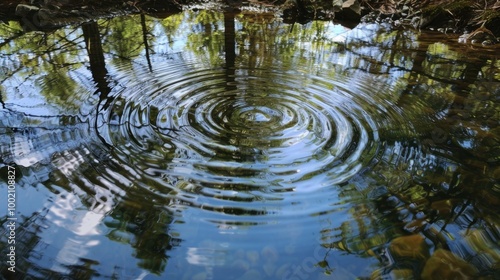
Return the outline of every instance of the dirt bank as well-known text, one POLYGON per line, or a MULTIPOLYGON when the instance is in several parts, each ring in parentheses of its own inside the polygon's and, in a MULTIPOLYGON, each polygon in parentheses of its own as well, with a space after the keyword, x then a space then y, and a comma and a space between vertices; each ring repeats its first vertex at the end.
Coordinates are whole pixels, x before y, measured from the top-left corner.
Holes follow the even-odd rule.
POLYGON ((250 0, 246 1, 218 0, 193 1, 189 0, 136 0, 132 1, 118 0, 34 0, 28 1, 14 0, 0 1, 0 21, 19 20, 27 30, 35 29, 39 30, 57 28, 65 24, 79 22, 102 17, 109 17, 121 14, 143 13, 158 17, 165 17, 189 7, 202 7, 232 10, 236 11, 250 7, 279 13, 286 22, 295 22, 304 23, 314 19, 333 20, 349 27, 353 27, 362 21, 387 21, 396 25, 417 28, 437 29, 445 32, 470 33, 462 37, 464 42, 492 44, 497 42, 500 35, 500 0, 477 1, 469 0, 426 0, 422 1, 412 0, 328 0, 250 0))

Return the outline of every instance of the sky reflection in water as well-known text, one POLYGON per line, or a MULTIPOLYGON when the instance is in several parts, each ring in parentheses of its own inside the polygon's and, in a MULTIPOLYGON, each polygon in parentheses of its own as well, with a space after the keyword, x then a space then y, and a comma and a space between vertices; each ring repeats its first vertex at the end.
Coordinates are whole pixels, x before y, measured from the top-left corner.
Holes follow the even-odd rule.
MULTIPOLYGON (((436 271, 449 278, 458 271, 461 275, 491 277, 499 270, 498 226, 500 137, 499 66, 494 50, 475 50, 449 42, 439 34, 392 31, 381 26, 365 25, 350 31, 323 21, 292 27, 270 18, 204 12, 187 12, 162 19, 137 16, 104 20, 47 33, 26 33, 2 47, 2 107, 0 111, 2 175, 10 163, 16 164, 19 226, 17 230, 18 274, 47 279, 65 276, 75 279, 97 279, 113 277, 120 279, 353 279, 357 277, 428 277, 436 271), (449 267, 442 267, 442 259, 448 260, 449 267)), ((21 32, 15 23, 2 27, 2 38, 21 32)), ((6 181, 1 182, 2 191, 7 189, 6 181)))

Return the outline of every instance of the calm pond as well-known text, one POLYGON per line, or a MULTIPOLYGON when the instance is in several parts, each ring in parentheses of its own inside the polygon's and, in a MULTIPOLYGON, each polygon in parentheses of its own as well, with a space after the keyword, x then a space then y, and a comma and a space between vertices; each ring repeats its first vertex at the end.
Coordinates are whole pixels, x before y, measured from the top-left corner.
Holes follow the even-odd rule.
POLYGON ((291 25, 265 14, 226 14, 209 11, 188 11, 161 19, 142 15, 111 18, 46 32, 24 32, 18 22, 0 24, 0 199, 2 277, 9 279, 438 279, 495 279, 500 273, 500 62, 498 48, 458 44, 456 35, 389 28, 383 24, 362 24, 352 30, 325 21, 291 25))

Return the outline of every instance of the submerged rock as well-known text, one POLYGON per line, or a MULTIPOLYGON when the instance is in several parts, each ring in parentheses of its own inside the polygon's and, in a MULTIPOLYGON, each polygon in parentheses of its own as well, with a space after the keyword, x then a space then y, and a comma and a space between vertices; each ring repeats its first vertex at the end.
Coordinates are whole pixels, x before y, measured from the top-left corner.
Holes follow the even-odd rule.
POLYGON ((412 269, 406 269, 402 268, 404 269, 393 269, 389 272, 384 273, 384 270, 382 269, 377 270, 372 273, 370 277, 371 280, 392 279, 414 279, 414 274, 412 269))
POLYGON ((420 260, 426 260, 429 256, 429 248, 426 242, 424 237, 418 234, 413 234, 415 235, 397 237, 393 240, 389 246, 390 251, 392 256, 396 259, 406 258, 410 258, 420 260))
POLYGON ((421 277, 423 280, 444 279, 473 279, 477 272, 475 268, 471 265, 461 258, 455 255, 449 251, 442 249, 437 249, 434 253, 426 263, 422 272, 421 277))

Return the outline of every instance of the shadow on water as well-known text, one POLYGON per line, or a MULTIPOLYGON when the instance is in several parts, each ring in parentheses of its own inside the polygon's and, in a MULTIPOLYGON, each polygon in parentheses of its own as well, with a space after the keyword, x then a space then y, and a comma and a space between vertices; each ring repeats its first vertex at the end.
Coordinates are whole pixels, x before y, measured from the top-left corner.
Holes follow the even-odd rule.
POLYGON ((500 255, 499 240, 500 135, 499 62, 496 48, 471 49, 442 34, 393 29, 384 25, 361 25, 352 30, 325 21, 291 26, 266 13, 220 13, 206 10, 185 12, 160 19, 141 15, 104 19, 47 32, 24 32, 17 22, 0 25, 1 43, 0 175, 2 193, 12 187, 8 170, 15 166, 16 211, 1 213, 2 258, 7 258, 11 245, 9 223, 15 219, 15 274, 3 267, 3 278, 32 279, 350 279, 417 279, 494 278, 499 272, 500 255))

